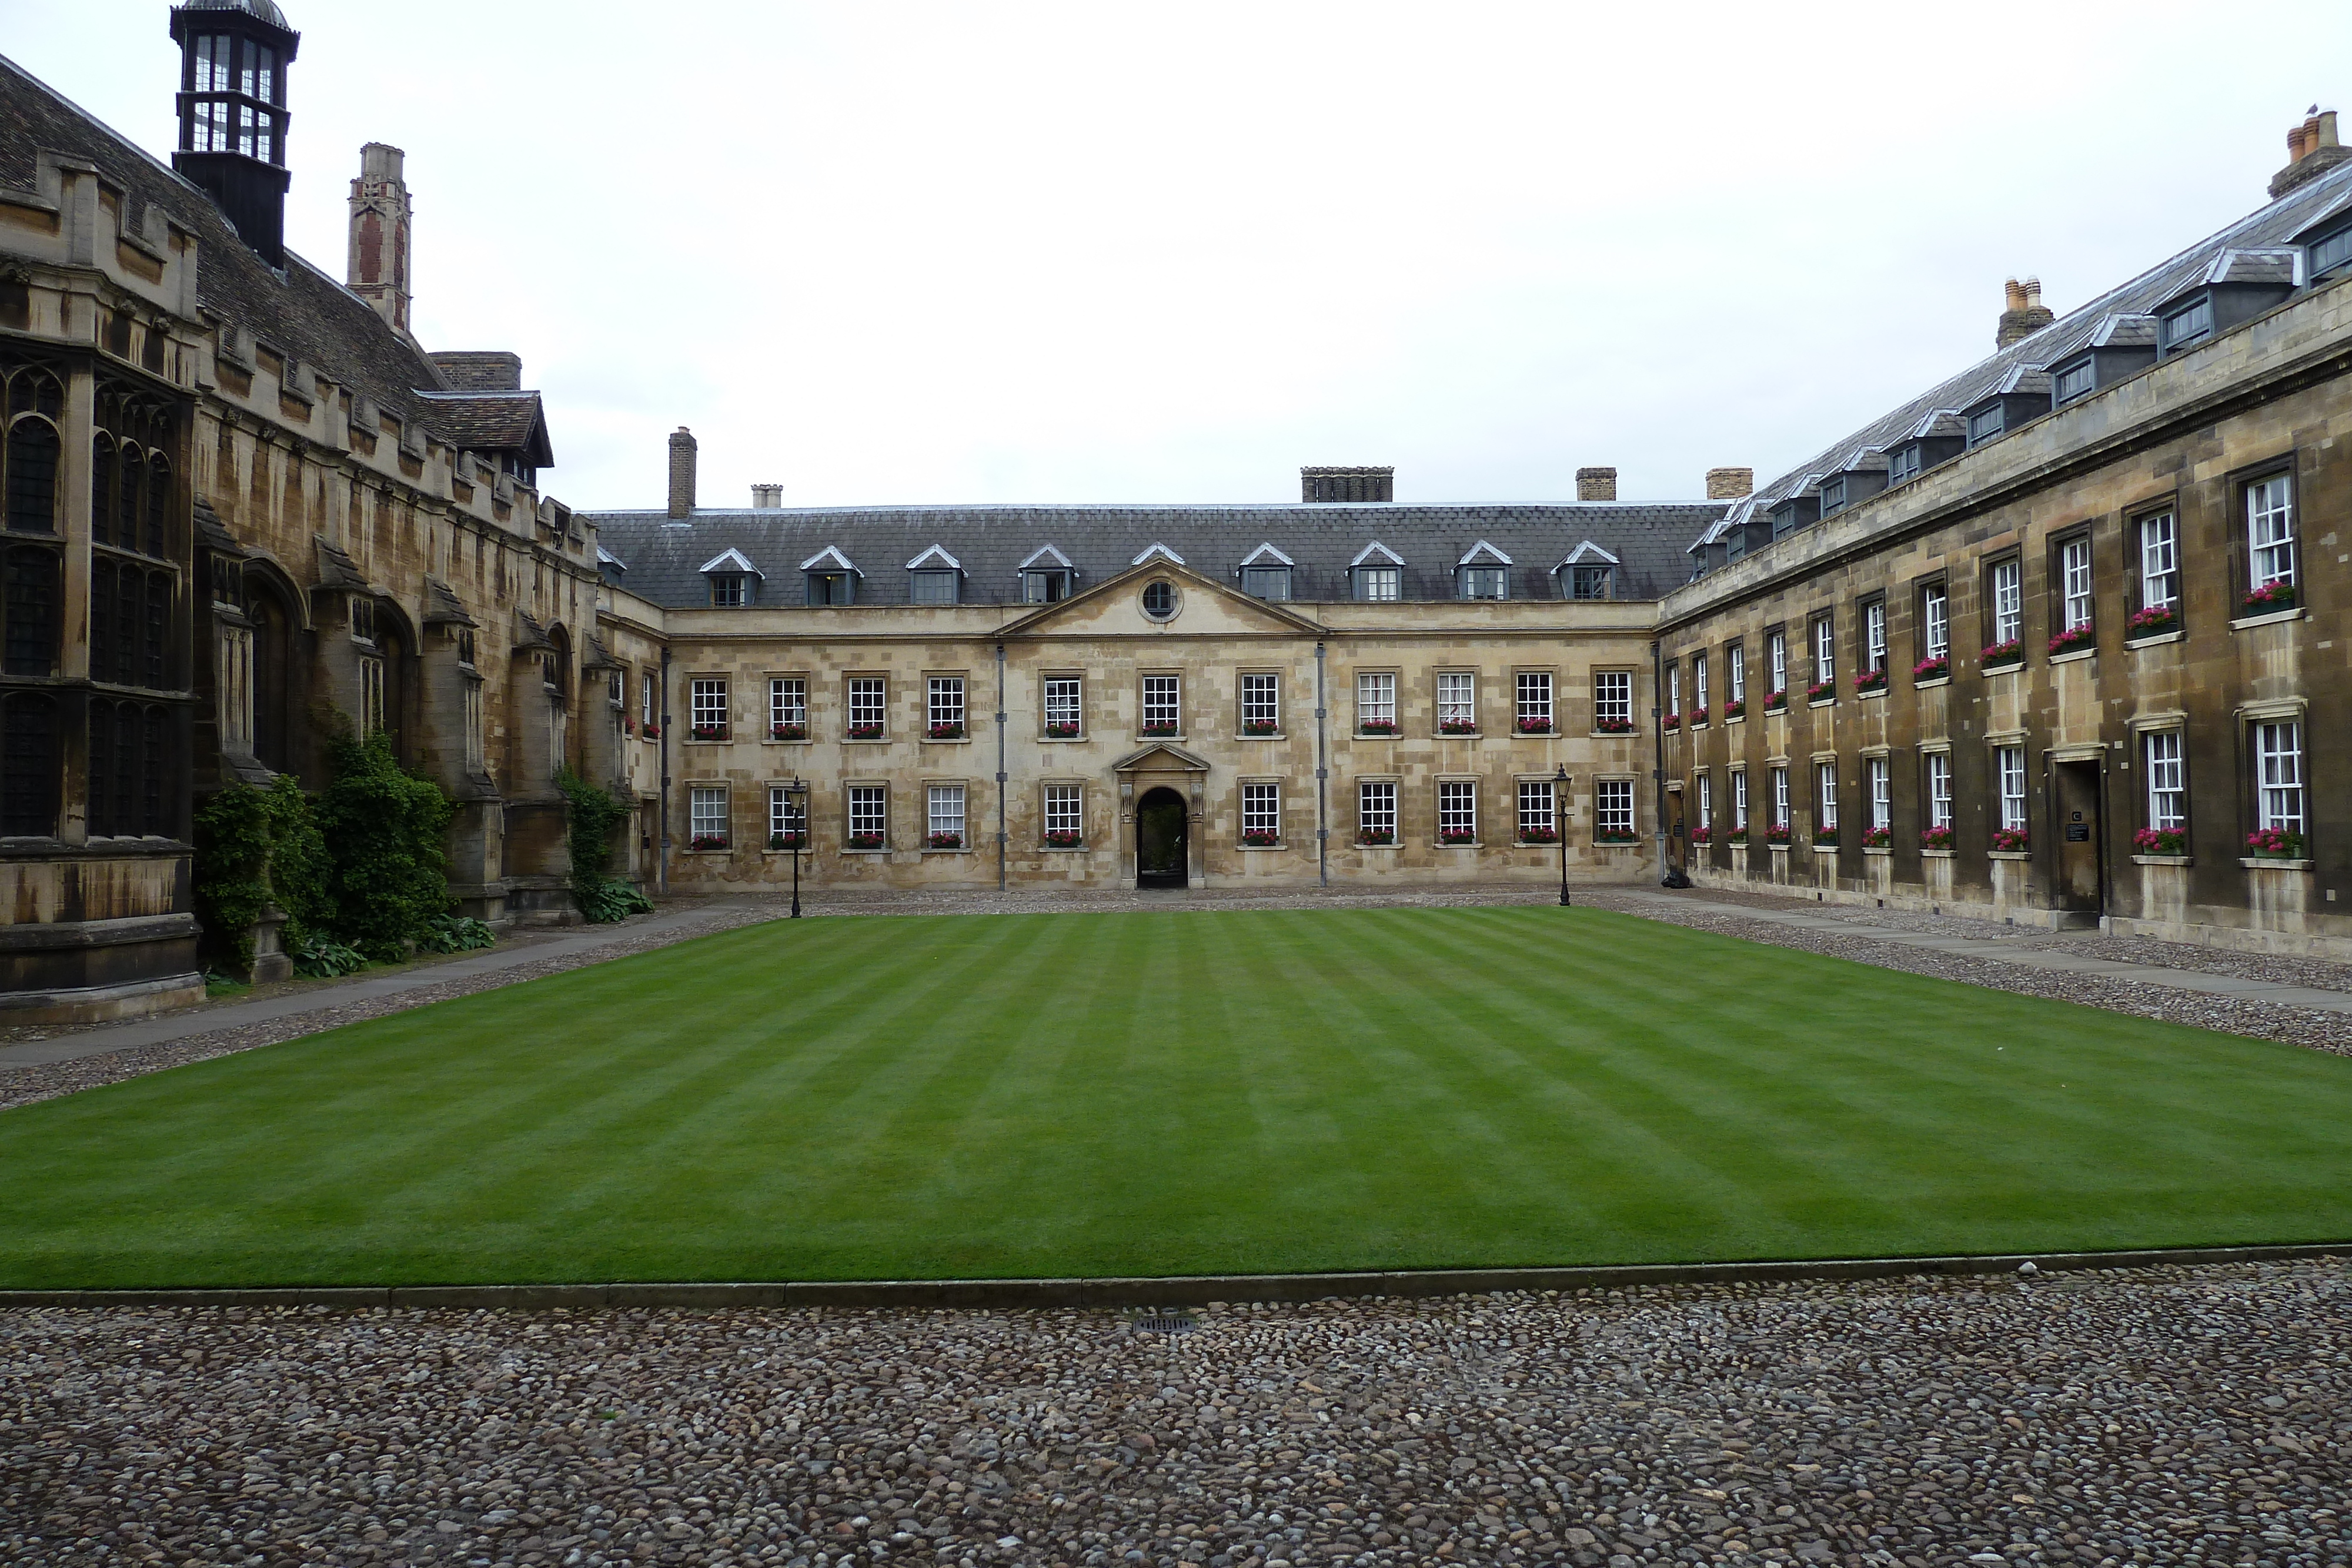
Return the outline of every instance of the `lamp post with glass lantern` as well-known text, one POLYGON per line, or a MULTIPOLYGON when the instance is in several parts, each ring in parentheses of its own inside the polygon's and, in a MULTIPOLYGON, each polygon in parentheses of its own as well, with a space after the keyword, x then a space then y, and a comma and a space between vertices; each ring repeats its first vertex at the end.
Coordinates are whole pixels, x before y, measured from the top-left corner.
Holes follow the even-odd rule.
POLYGON ((806 841, 808 828, 806 802, 810 788, 797 775, 783 788, 790 811, 789 820, 792 825, 792 850, 793 868, 793 895, 790 918, 801 918, 803 915, 800 894, 801 859, 806 841))
POLYGON ((1563 908, 1571 906, 1568 876, 1569 873, 1566 804, 1566 792, 1570 779, 1563 765, 1558 768, 1555 779, 1555 828, 1560 845, 1560 863, 1561 878, 1559 904, 1563 908))

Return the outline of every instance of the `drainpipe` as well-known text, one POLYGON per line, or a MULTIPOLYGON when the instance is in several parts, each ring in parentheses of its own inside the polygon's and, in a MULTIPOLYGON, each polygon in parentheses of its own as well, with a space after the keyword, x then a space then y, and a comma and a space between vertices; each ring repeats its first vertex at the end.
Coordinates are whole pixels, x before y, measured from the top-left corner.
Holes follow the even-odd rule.
POLYGON ((1326 765, 1326 644, 1318 639, 1315 650, 1317 671, 1317 704, 1315 714, 1317 723, 1318 845, 1319 883, 1327 889, 1328 885, 1328 768, 1326 765))
POLYGON ((995 776, 997 789, 999 826, 996 835, 999 866, 999 890, 1001 894, 1007 891, 1007 809, 1005 790, 1008 778, 1006 767, 1006 657, 1004 645, 999 642, 995 649, 999 687, 999 699, 995 716, 998 747, 998 765, 995 776))
POLYGON ((1662 643, 1654 640, 1650 647, 1653 658, 1653 724, 1655 755, 1654 773, 1655 824, 1660 886, 1674 888, 1689 887, 1689 880, 1672 867, 1668 856, 1664 743, 1662 721, 1663 679, 1662 643))
POLYGON ((671 780, 668 765, 670 722, 667 701, 668 677, 672 661, 671 650, 666 644, 661 654, 661 676, 656 706, 660 727, 657 758, 659 786, 657 807, 656 866, 656 887, 662 894, 667 895, 668 862, 671 846, 668 821, 671 780))

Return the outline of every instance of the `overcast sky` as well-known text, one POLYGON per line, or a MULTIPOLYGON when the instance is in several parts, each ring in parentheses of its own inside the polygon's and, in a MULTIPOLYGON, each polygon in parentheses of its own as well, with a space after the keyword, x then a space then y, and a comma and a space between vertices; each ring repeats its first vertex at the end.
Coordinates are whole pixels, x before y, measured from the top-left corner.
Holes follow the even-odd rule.
MULTIPOLYGON (((746 505, 751 481, 780 481, 787 504, 1295 500, 1300 464, 1395 464, 1401 502, 1572 499, 1578 465, 1615 465, 1626 499, 1696 497, 1709 465, 1750 465, 1768 479, 1990 350, 2005 276, 2036 273, 2061 312, 2263 204, 2290 124, 2352 83, 2352 8, 2342 0, 2281 0, 2232 22, 2210 5, 1279 5, 595 4, 593 0, 280 0, 303 40, 291 73, 289 246, 341 277, 348 188, 364 140, 403 146, 416 210, 415 323, 428 349, 512 349, 550 404, 557 497, 587 509, 660 505, 667 431, 686 423, 700 439, 703 504, 746 505)), ((0 49, 151 152, 168 156, 177 62, 162 0, 0 0, 0 49)))

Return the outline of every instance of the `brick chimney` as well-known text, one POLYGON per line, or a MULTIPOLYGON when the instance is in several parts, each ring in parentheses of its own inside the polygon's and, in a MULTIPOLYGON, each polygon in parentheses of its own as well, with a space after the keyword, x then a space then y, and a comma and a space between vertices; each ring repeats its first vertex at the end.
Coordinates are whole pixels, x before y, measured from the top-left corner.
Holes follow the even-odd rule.
POLYGON ((1706 476, 1706 496, 1707 499, 1738 499, 1746 497, 1753 492, 1753 469, 1749 467, 1719 467, 1708 470, 1706 476))
POLYGON ((362 171, 351 183, 347 270, 347 287, 370 303, 395 331, 407 338, 411 330, 412 203, 404 177, 404 155, 401 149, 372 141, 362 148, 362 171))
POLYGON ((782 486, 780 483, 772 484, 755 483, 751 486, 753 509, 781 509, 782 486))
POLYGON ((2005 281, 2005 308, 1999 319, 1996 335, 1996 349, 2004 349, 2035 333, 2054 321, 2054 313, 2042 303, 2039 277, 2029 277, 2021 281, 2012 277, 2005 281))
POLYGON ((1393 466, 1303 465, 1300 470, 1302 503, 1391 502, 1393 498, 1393 466))
POLYGON ((2352 151, 2339 144, 2336 110, 2321 111, 2315 103, 2303 122, 2288 131, 2289 162, 2271 180, 2267 193, 2274 200, 2352 156, 2352 151))
POLYGON ((681 426, 668 437, 669 455, 667 516, 675 520, 688 517, 695 508, 696 501, 698 444, 688 427, 681 426))
POLYGON ((1600 466, 1579 467, 1576 475, 1579 502, 1614 502, 1617 498, 1617 472, 1614 467, 1600 466))

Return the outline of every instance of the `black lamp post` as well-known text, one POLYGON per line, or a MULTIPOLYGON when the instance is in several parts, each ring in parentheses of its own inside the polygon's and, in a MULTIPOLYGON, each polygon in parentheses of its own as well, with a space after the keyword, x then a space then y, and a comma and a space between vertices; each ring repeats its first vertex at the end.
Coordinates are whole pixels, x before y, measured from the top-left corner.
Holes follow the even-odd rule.
POLYGON ((793 877, 791 918, 803 917, 800 892, 801 861, 808 832, 808 815, 806 808, 808 786, 795 775, 793 780, 783 787, 790 810, 793 877))
POLYGON ((1570 779, 1563 764, 1558 770, 1555 779, 1555 828, 1559 841, 1561 878, 1559 903, 1561 907, 1571 907, 1568 876, 1568 852, 1566 793, 1570 779))

